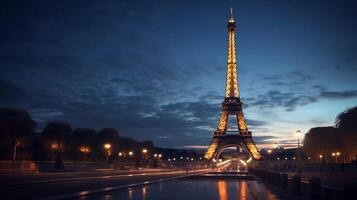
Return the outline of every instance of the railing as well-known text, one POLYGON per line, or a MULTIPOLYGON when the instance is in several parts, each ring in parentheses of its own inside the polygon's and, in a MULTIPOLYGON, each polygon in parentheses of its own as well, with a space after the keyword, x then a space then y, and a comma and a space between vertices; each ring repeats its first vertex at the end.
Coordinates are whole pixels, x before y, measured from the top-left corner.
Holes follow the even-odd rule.
POLYGON ((288 174, 271 171, 256 169, 249 169, 250 172, 257 177, 262 179, 271 185, 291 194, 292 195, 300 198, 301 199, 322 200, 345 199, 357 199, 357 188, 351 187, 344 189, 329 186, 325 186, 321 184, 321 179, 318 177, 312 177, 307 181, 301 180, 301 176, 295 175, 289 179, 288 174))

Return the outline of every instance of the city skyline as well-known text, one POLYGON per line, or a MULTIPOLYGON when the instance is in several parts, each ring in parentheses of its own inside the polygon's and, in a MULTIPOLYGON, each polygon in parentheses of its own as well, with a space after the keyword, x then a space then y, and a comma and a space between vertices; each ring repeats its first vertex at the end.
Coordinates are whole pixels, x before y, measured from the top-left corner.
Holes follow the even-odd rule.
POLYGON ((157 146, 180 148, 206 147, 216 127, 224 94, 227 57, 227 39, 226 24, 229 18, 229 8, 233 6, 238 25, 237 39, 237 53, 239 86, 247 122, 259 147, 269 147, 275 142, 283 146, 296 145, 292 134, 298 129, 304 133, 313 127, 332 125, 337 114, 356 104, 357 92, 355 75, 357 71, 356 42, 356 3, 347 1, 290 2, 278 1, 273 4, 238 2, 229 1, 222 3, 209 2, 176 3, 171 4, 158 1, 136 5, 130 2, 107 1, 104 5, 91 0, 86 5, 69 2, 39 2, 28 4, 2 3, 3 10, 0 23, 2 28, 0 44, 1 69, 0 80, 1 107, 11 106, 27 108, 41 129, 49 121, 58 120, 70 122, 74 127, 102 128, 107 127, 117 128, 122 136, 128 136, 140 140, 153 140, 157 146))

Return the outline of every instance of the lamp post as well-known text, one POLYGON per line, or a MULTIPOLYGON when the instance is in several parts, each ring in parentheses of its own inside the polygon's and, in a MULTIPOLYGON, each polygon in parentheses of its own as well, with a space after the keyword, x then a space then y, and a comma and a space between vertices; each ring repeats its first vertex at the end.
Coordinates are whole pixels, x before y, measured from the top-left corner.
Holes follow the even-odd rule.
POLYGON ((51 145, 52 153, 53 160, 55 160, 55 153, 58 148, 58 145, 55 143, 54 143, 51 145))
POLYGON ((300 144, 301 130, 296 130, 295 133, 295 135, 297 139, 297 155, 298 159, 296 160, 300 161, 300 149, 299 151, 300 147, 300 144))
POLYGON ((144 158, 145 165, 149 164, 148 163, 147 157, 148 151, 145 147, 144 149, 142 149, 143 158, 144 158))
POLYGON ((79 148, 81 149, 80 150, 83 154, 83 162, 86 162, 87 154, 87 152, 88 154, 90 150, 87 146, 83 146, 79 148))
POLYGON ((110 148, 111 150, 111 144, 107 143, 105 145, 104 143, 104 148, 106 151, 107 159, 106 157, 107 160, 108 165, 109 163, 109 157, 111 153, 110 148))
POLYGON ((336 164, 339 160, 339 156, 342 154, 340 152, 336 152, 336 164))
POLYGON ((331 154, 334 159, 335 159, 335 164, 337 162, 336 157, 336 153, 334 152, 331 154))

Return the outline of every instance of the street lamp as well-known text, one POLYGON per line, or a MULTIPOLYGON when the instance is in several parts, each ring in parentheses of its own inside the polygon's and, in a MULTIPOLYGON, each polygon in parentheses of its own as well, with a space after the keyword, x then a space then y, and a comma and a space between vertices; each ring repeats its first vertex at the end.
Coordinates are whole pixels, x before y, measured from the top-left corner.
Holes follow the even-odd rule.
POLYGON ((266 153, 271 154, 272 152, 272 150, 270 149, 266 151, 268 152, 266 153))
POLYGON ((124 153, 120 152, 118 153, 119 157, 122 157, 124 155, 122 154, 124 153))
POLYGON ((51 145, 52 153, 53 160, 55 160, 55 153, 58 148, 58 145, 55 143, 54 143, 51 145))
POLYGON ((297 139, 297 153, 298 161, 300 161, 300 155, 299 150, 300 146, 300 142, 301 132, 302 134, 301 130, 296 130, 295 133, 295 135, 297 139))
POLYGON ((147 149, 142 149, 142 153, 146 154, 148 151, 147 149))
POLYGON ((133 154, 133 151, 129 151, 128 155, 129 153, 129 156, 133 156, 134 152, 133 154))
POLYGON ((321 164, 322 162, 323 155, 321 154, 319 156, 321 164))
POLYGON ((83 154, 83 161, 85 162, 86 161, 87 153, 89 153, 90 149, 88 147, 84 146, 83 146, 81 147, 80 148, 80 152, 84 153, 83 154))
POLYGON ((104 149, 106 150, 107 154, 107 161, 109 164, 109 157, 111 153, 110 151, 111 147, 111 144, 107 143, 105 144, 104 145, 104 149))
POLYGON ((340 152, 336 152, 336 162, 339 161, 339 156, 342 154, 340 152))
POLYGON ((332 154, 331 154, 334 159, 335 159, 335 163, 337 163, 336 154, 334 151, 332 154))

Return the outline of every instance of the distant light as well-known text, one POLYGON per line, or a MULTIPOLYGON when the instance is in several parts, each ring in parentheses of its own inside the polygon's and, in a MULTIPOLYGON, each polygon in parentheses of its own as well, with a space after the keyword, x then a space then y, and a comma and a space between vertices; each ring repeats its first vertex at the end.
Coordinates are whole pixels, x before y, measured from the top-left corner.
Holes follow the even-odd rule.
POLYGON ((51 145, 52 150, 53 149, 57 149, 58 147, 59 146, 55 143, 51 145))
POLYGON ((132 156, 134 154, 133 151, 129 151, 129 156, 132 156))
POLYGON ((118 154, 120 157, 124 155, 122 154, 124 153, 120 152, 118 154))
POLYGON ((181 159, 183 159, 182 155, 180 158, 181 159))
POLYGON ((270 149, 266 151, 268 152, 266 153, 271 154, 272 152, 272 150, 270 149))
POLYGON ((219 159, 219 162, 222 162, 222 159, 219 159))
POLYGON ((286 160, 289 158, 285 157, 285 161, 286 160))
POLYGON ((324 156, 321 154, 320 153, 319 158, 322 158, 324 156))
POLYGON ((173 158, 173 161, 177 160, 175 159, 177 158, 173 158))
POLYGON ((106 149, 110 149, 111 148, 111 144, 107 143, 105 144, 104 145, 105 150, 106 149))
POLYGON ((202 157, 199 157, 200 160, 202 160, 202 157))
POLYGON ((168 161, 170 162, 171 160, 169 157, 168 161))
POLYGON ((340 154, 340 152, 336 152, 336 155, 339 156, 340 154))
POLYGON ((195 159, 191 158, 191 162, 192 161, 195 159))
POLYGON ((312 159, 310 158, 312 157, 308 157, 308 160, 312 159))
POLYGON ((280 157, 278 157, 277 160, 280 160, 280 157))
POLYGON ((293 157, 294 160, 297 158, 293 157))
POLYGON ((159 154, 158 157, 161 158, 162 156, 162 154, 159 154))
POLYGON ((142 153, 146 154, 148 151, 147 149, 142 149, 142 153))
POLYGON ((154 157, 157 157, 159 155, 155 154, 154 153, 154 157))

